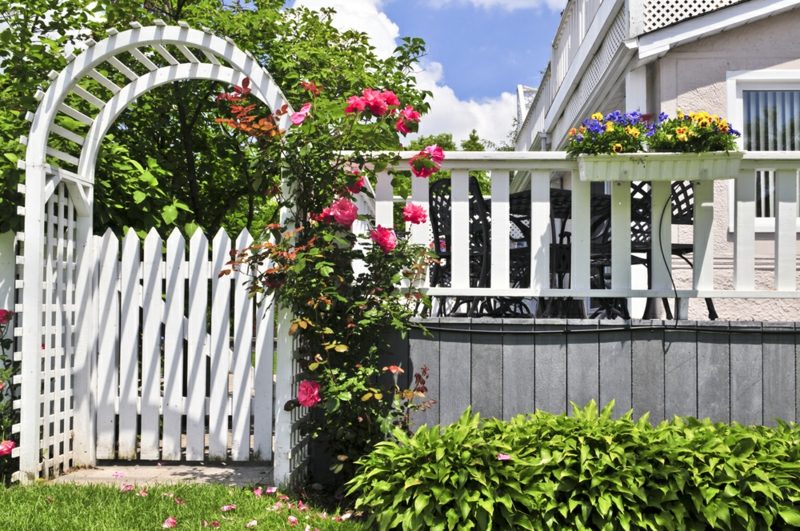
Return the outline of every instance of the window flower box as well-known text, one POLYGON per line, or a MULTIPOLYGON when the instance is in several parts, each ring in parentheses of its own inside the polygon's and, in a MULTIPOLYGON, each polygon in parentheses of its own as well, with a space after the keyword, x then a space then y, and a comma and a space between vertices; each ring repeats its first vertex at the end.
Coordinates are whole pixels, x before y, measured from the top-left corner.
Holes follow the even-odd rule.
POLYGON ((743 152, 720 152, 684 153, 628 153, 589 155, 584 154, 578 155, 579 178, 583 181, 696 181, 732 178, 738 174, 743 152))

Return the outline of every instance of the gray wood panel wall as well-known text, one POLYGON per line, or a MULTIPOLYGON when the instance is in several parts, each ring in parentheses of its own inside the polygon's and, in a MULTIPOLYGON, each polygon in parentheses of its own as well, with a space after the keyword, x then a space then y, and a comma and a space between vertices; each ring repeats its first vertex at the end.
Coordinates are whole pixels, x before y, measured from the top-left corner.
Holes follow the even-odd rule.
POLYGON ((583 407, 591 398, 603 405, 614 399, 616 416, 632 408, 637 418, 647 411, 654 422, 678 416, 709 417, 716 421, 774 425, 777 418, 797 422, 800 405, 800 323, 712 322, 679 321, 677 329, 673 321, 599 321, 595 320, 442 318, 420 320, 420 324, 429 327, 430 337, 415 329, 409 336, 406 349, 401 342, 396 343, 410 382, 423 365, 429 367, 428 396, 437 402, 432 409, 414 415, 414 424, 446 424, 455 421, 469 404, 484 416, 507 418, 539 409, 555 413, 571 412, 571 401, 583 407))

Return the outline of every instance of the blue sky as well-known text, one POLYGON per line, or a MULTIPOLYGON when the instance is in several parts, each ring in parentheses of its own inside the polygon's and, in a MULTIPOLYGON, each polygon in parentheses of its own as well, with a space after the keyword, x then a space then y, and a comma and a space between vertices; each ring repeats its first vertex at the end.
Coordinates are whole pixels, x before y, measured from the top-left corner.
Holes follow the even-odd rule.
POLYGON ((516 113, 516 86, 521 83, 536 86, 549 59, 552 41, 560 18, 560 11, 567 0, 294 0, 294 4, 311 8, 332 7, 338 12, 332 22, 341 29, 354 29, 366 32, 379 55, 389 56, 403 36, 421 37, 426 41, 428 50, 416 73, 418 87, 432 91, 431 108, 420 124, 420 134, 452 133, 456 141, 464 140, 474 128, 481 138, 500 144, 507 142, 513 132, 516 113))
POLYGON ((517 83, 537 86, 549 58, 551 43, 560 18, 559 11, 546 7, 509 10, 502 7, 482 7, 469 4, 449 4, 421 15, 429 0, 395 0, 385 3, 383 10, 399 27, 401 36, 423 37, 428 46, 428 59, 442 63, 444 70, 443 82, 452 87, 460 99, 495 97, 503 91, 513 91, 517 83))

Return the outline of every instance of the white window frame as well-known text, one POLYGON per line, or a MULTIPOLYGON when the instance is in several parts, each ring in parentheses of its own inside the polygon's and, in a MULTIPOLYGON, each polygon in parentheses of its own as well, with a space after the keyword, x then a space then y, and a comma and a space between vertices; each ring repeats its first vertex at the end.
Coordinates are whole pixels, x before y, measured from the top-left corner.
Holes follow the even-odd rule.
MULTIPOLYGON (((800 70, 774 69, 727 71, 727 113, 730 124, 735 128, 741 129, 743 135, 737 139, 738 150, 743 150, 744 140, 744 114, 743 91, 748 90, 800 90, 800 70)), ((768 218, 755 218, 755 233, 775 233, 775 217, 768 218)), ((734 232, 734 205, 735 201, 733 181, 728 187, 728 232, 734 232)), ((763 171, 775 171, 773 167, 758 168, 763 171)), ((800 217, 798 217, 796 230, 800 231, 800 217)))

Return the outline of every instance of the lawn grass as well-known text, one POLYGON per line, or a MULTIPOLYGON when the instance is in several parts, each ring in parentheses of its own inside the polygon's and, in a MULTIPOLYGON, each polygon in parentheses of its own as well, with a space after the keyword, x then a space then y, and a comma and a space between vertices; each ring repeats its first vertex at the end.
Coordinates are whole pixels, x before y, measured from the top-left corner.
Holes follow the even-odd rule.
POLYGON ((219 529, 246 529, 247 522, 258 521, 253 530, 305 530, 308 524, 310 529, 351 531, 363 529, 358 523, 348 520, 340 522, 316 509, 298 510, 298 498, 279 500, 279 494, 256 496, 251 488, 230 487, 219 485, 181 484, 146 488, 147 496, 139 495, 141 488, 137 486, 131 491, 123 492, 119 486, 79 486, 63 484, 41 484, 29 486, 0 487, 0 529, 23 531, 117 531, 160 530, 166 518, 173 517, 177 520, 177 529, 204 529, 203 522, 219 521, 219 529), (221 511, 224 505, 236 505, 235 510, 221 511), (288 520, 291 515, 299 521, 293 527, 288 520), (282 504, 275 508, 278 501, 282 504))

